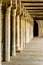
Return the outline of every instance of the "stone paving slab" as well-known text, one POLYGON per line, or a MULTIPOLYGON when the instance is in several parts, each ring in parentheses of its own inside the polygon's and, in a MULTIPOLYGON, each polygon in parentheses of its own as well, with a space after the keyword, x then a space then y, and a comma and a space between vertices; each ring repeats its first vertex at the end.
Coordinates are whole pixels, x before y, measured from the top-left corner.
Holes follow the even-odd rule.
POLYGON ((26 46, 22 52, 16 55, 18 56, 15 57, 11 57, 11 61, 9 62, 3 62, 2 65, 43 65, 43 38, 33 38, 30 42, 30 43, 26 45, 26 46))

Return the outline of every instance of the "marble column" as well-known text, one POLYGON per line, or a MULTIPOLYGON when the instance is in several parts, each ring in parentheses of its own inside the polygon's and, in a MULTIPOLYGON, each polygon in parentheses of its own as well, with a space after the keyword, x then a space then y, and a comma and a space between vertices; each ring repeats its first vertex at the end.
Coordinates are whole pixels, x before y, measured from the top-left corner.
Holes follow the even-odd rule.
POLYGON ((20 15, 17 15, 17 50, 16 48, 17 52, 20 52, 21 51, 20 46, 20 15))
POLYGON ((9 8, 6 8, 6 16, 5 20, 6 18, 5 23, 5 59, 6 61, 10 61, 10 16, 11 12, 9 11, 11 11, 11 7, 7 7, 9 8))
POLYGON ((23 40, 24 42, 23 37, 23 19, 21 17, 21 52, 23 49, 23 40))
POLYGON ((13 34, 12 43, 12 56, 16 56, 16 9, 12 9, 12 36, 13 34))
POLYGON ((24 35, 23 33, 24 45, 24 49, 25 47, 25 18, 23 22, 24 23, 23 26, 23 31, 24 35))
POLYGON ((32 39, 33 37, 33 23, 32 25, 32 39))
POLYGON ((27 45, 30 41, 30 23, 28 22, 26 22, 26 43, 27 45))
POLYGON ((30 22, 28 22, 28 33, 29 35, 28 40, 29 38, 28 42, 30 42, 31 35, 30 32, 30 22))
POLYGON ((30 33, 30 41, 31 39, 31 23, 29 23, 30 33))
POLYGON ((2 42, 1 44, 2 40, 2 21, 1 14, 2 16, 1 11, 1 2, 0 4, 0 65, 1 65, 2 59, 2 52, 1 54, 2 50, 1 52, 2 48, 1 46, 2 42))
POLYGON ((42 35, 42 28, 40 26, 39 31, 39 37, 43 36, 42 35))
POLYGON ((31 30, 31 40, 33 37, 33 26, 34 25, 30 24, 31 30))
POLYGON ((41 27, 39 27, 39 37, 43 37, 43 28, 41 27))

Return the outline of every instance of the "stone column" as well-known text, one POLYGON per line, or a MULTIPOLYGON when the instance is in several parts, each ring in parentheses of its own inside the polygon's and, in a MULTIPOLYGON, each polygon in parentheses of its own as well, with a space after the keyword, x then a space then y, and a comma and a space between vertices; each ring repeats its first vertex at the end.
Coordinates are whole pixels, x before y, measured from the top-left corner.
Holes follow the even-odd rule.
POLYGON ((25 46, 26 44, 26 17, 25 19, 25 46))
POLYGON ((24 49, 25 47, 25 18, 23 22, 24 23, 23 26, 23 31, 24 35, 23 33, 24 45, 24 49))
POLYGON ((12 43, 12 56, 16 56, 16 9, 12 9, 12 36, 13 34, 12 43))
POLYGON ((39 37, 43 36, 42 35, 42 28, 40 26, 39 31, 39 37))
POLYGON ((5 23, 5 48, 6 46, 5 51, 5 59, 6 61, 10 61, 10 16, 11 12, 9 11, 11 11, 11 7, 7 7, 9 8, 6 8, 6 16, 5 20, 6 18, 5 23))
POLYGON ((20 50, 20 15, 17 15, 17 52, 20 52, 21 48, 20 50))
POLYGON ((29 23, 30 33, 30 41, 31 39, 31 23, 29 23))
POLYGON ((28 32, 29 36, 28 39, 30 43, 30 22, 28 22, 28 32))
POLYGON ((28 22, 26 22, 26 43, 28 44, 30 41, 30 23, 28 22))
POLYGON ((31 31, 31 40, 33 37, 33 25, 31 23, 30 25, 31 29, 30 27, 31 31))
POLYGON ((0 65, 1 65, 2 59, 1 48, 2 48, 1 46, 2 42, 1 44, 2 40, 2 23, 1 14, 2 16, 1 11, 1 2, 0 5, 0 65))
POLYGON ((42 38, 43 36, 43 26, 42 28, 42 38))
POLYGON ((32 39, 33 37, 33 23, 32 25, 32 39))
POLYGON ((23 49, 23 19, 21 17, 21 52, 23 49))

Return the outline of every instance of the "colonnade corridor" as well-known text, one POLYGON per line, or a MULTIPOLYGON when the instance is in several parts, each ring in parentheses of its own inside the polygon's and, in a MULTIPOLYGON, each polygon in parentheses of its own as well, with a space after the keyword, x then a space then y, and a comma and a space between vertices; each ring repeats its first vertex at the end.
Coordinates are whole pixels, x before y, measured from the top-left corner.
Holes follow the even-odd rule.
POLYGON ((16 55, 18 56, 15 57, 11 57, 11 62, 5 62, 1 65, 43 65, 43 38, 40 38, 36 37, 32 39, 29 43, 30 44, 26 44, 26 46, 22 52, 16 55))
POLYGON ((32 0, 33 1, 29 0, 0 0, 0 65, 43 65, 43 1, 39 1, 39 0, 38 1, 32 0))

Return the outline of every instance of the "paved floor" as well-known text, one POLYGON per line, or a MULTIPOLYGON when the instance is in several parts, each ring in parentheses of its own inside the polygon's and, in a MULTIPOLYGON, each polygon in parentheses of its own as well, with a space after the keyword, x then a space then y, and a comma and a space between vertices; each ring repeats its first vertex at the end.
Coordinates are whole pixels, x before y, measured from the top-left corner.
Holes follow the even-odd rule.
POLYGON ((29 42, 31 43, 27 44, 23 51, 19 54, 18 53, 16 57, 11 57, 11 62, 7 63, 7 61, 5 64, 5 62, 1 64, 6 65, 43 65, 43 38, 34 38, 29 42))

